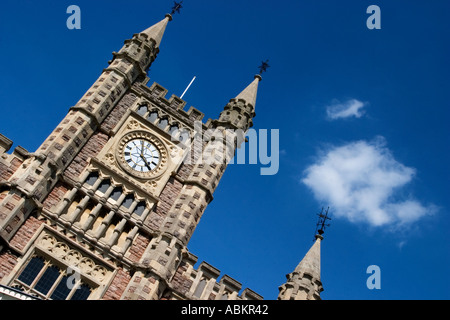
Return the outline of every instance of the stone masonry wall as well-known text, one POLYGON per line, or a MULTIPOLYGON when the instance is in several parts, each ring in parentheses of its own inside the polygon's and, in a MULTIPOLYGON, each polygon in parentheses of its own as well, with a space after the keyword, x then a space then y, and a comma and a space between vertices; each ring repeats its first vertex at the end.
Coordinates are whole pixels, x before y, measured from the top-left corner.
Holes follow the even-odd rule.
POLYGON ((16 265, 17 264, 18 256, 13 253, 9 250, 4 250, 0 255, 0 281, 6 276, 10 274, 10 273, 16 265))
POLYGON ((122 268, 118 268, 118 271, 103 297, 103 300, 119 300, 124 291, 128 284, 131 278, 131 277, 128 271, 126 271, 122 268))
POLYGON ((37 230, 41 225, 44 222, 32 216, 30 216, 18 230, 11 240, 10 243, 11 247, 13 247, 19 250, 23 250, 23 249, 34 235, 37 230))
POLYGON ((168 213, 173 203, 182 189, 183 185, 180 181, 171 177, 162 191, 160 196, 160 200, 154 210, 150 213, 145 222, 145 225, 155 230, 160 228, 161 225, 168 213))
POLYGON ((101 125, 101 129, 105 130, 106 133, 110 130, 114 129, 117 124, 122 118, 123 116, 126 112, 133 104, 136 101, 137 97, 134 93, 128 93, 124 95, 124 96, 121 100, 105 119, 101 125))
POLYGON ((0 159, 0 181, 4 180, 8 180, 18 168, 19 168, 23 161, 19 159, 16 157, 12 157, 11 161, 10 159, 2 161, 2 159, 0 159))
POLYGON ((64 172, 65 176, 75 181, 78 181, 78 178, 85 168, 88 166, 90 158, 96 156, 108 141, 109 137, 105 134, 101 132, 95 132, 90 139, 77 155, 72 162, 64 172))
MULTIPOLYGON (((11 240, 10 245, 14 248, 18 250, 22 250, 34 235, 37 230, 43 222, 39 220, 32 216, 30 216, 20 228, 11 240)), ((19 257, 10 250, 6 250, 1 252, 0 257, 0 282, 6 275, 7 277, 16 265, 19 257)))

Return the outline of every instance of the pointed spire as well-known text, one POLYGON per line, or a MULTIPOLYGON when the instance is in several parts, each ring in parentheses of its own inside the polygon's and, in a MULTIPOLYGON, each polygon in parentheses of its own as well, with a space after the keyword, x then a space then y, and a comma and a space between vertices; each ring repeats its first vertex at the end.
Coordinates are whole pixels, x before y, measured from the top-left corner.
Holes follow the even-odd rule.
POLYGON ((219 125, 236 129, 242 129, 244 132, 253 126, 253 119, 255 116, 255 106, 259 81, 263 78, 259 75, 255 75, 253 81, 240 93, 234 98, 230 99, 229 103, 224 108, 220 115, 218 120, 212 120, 211 125, 216 127, 219 125))
POLYGON ((168 23, 168 22, 172 20, 172 16, 170 14, 166 14, 165 18, 159 22, 150 27, 140 33, 147 35, 149 39, 153 39, 156 43, 156 47, 159 47, 165 30, 168 23))
POLYGON ((303 274, 307 274, 316 279, 320 281, 320 251, 321 253, 320 247, 321 241, 323 238, 321 235, 317 234, 315 243, 313 245, 295 269, 295 273, 303 274))
POLYGON ((251 104, 254 108, 256 101, 258 86, 259 83, 262 79, 262 77, 258 74, 254 76, 254 80, 239 94, 236 96, 235 100, 239 100, 240 99, 244 100, 247 104, 251 104))
POLYGON ((320 258, 321 254, 320 246, 323 239, 321 235, 317 234, 315 242, 293 272, 287 275, 287 282, 279 287, 280 292, 277 300, 320 300, 320 294, 323 290, 322 284, 320 278, 320 258))

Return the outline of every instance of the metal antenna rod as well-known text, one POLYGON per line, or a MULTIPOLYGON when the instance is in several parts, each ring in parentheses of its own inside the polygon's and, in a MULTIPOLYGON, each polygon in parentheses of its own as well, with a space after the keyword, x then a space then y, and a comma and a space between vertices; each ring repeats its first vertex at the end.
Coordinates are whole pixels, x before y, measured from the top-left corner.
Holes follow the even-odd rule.
POLYGON ((195 75, 183 93, 180 97, 181 100, 185 94, 192 84, 196 78, 196 77, 195 75))

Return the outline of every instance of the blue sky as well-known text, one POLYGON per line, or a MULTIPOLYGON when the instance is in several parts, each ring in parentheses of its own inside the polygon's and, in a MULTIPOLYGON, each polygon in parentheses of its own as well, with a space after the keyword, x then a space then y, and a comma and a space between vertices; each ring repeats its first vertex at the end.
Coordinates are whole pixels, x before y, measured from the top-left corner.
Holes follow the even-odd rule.
MULTIPOLYGON (((280 136, 280 167, 277 175, 261 176, 259 164, 229 166, 188 247, 196 255, 242 283, 269 299, 275 299, 287 273, 293 270, 312 244, 317 215, 322 206, 329 206, 333 220, 322 244, 323 299, 450 299, 450 276, 448 270, 450 261, 448 209, 449 199, 449 64, 450 3, 444 0, 426 1, 253 1, 209 1, 185 0, 181 15, 176 15, 166 29, 159 56, 150 69, 150 84, 155 81, 179 96, 195 75, 197 79, 183 99, 205 113, 205 118, 217 118, 225 104, 251 82, 261 61, 268 58, 271 66, 260 84, 256 106, 255 129, 278 129, 280 136), (368 30, 366 8, 373 3, 381 8, 381 30, 368 30), (366 285, 369 265, 378 265, 381 271, 381 289, 369 290, 366 285)), ((124 41, 162 19, 172 6, 172 1, 26 1, 2 1, 0 16, 1 73, 0 80, 0 133, 33 152, 97 78, 124 41), (68 30, 66 9, 71 3, 81 7, 81 30, 68 30)))

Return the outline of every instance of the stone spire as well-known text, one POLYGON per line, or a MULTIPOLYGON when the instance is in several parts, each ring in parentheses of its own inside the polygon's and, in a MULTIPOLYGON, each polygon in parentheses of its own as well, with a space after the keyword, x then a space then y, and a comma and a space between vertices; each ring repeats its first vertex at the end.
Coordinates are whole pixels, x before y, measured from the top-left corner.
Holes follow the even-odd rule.
POLYGON ((235 100, 239 100, 241 99, 245 101, 246 103, 252 105, 254 108, 256 101, 258 86, 259 82, 263 79, 260 75, 255 75, 254 80, 237 96, 236 96, 235 100))
POLYGON ((316 241, 295 269, 294 272, 299 273, 308 274, 312 277, 320 280, 320 247, 321 241, 323 237, 319 235, 316 235, 316 241))
POLYGON ((277 300, 320 300, 320 294, 323 290, 322 284, 320 278, 320 246, 323 239, 321 235, 317 234, 315 242, 308 252, 295 269, 294 271, 286 276, 287 282, 279 287, 280 292, 277 300))
POLYGON ((170 14, 166 14, 165 18, 159 22, 153 25, 140 33, 142 34, 146 34, 149 39, 153 39, 156 43, 156 47, 159 47, 165 30, 168 23, 168 22, 172 20, 172 16, 170 14))
POLYGON ((221 113, 219 119, 212 122, 212 125, 217 128, 219 126, 230 129, 239 129, 245 132, 251 127, 253 126, 253 119, 255 116, 255 108, 258 86, 259 83, 262 79, 260 75, 255 75, 253 81, 240 93, 234 98, 230 100, 221 113))
POLYGON ((108 69, 117 68, 119 72, 129 74, 129 82, 132 83, 140 76, 145 76, 147 71, 156 58, 159 52, 159 48, 168 22, 172 20, 172 16, 170 14, 166 14, 165 18, 142 32, 134 34, 132 38, 124 41, 124 45, 119 52, 113 52, 114 58, 109 61, 110 65, 108 69), (125 64, 119 69, 117 63, 124 62, 125 64), (119 60, 114 64, 115 60, 119 60))

